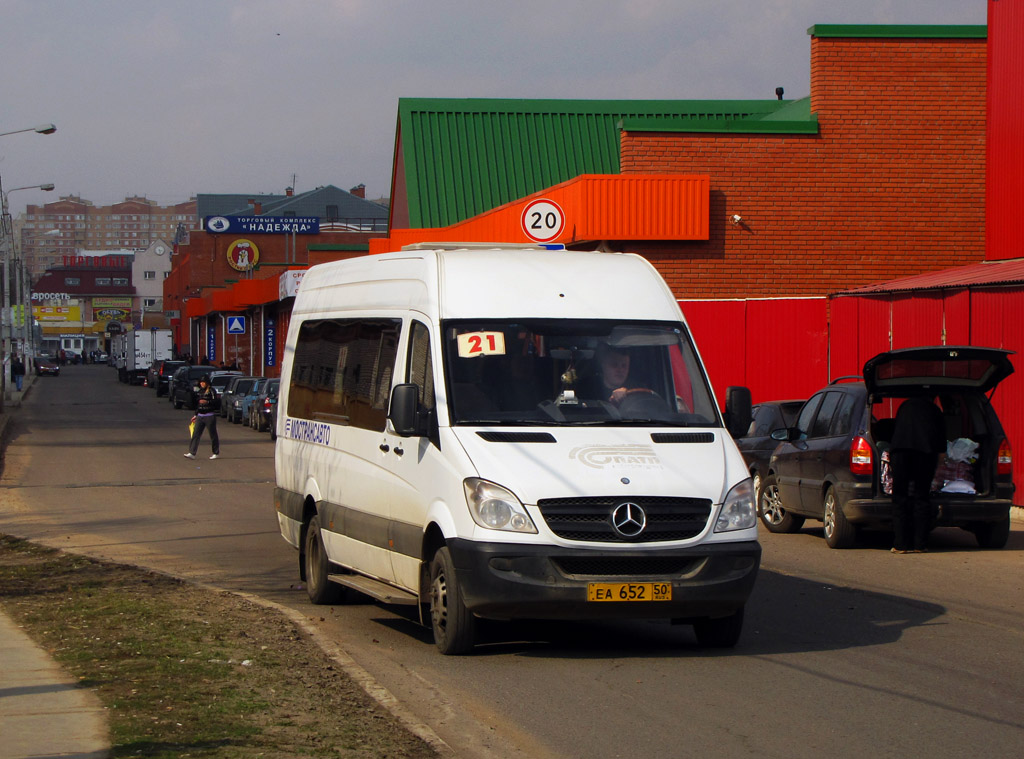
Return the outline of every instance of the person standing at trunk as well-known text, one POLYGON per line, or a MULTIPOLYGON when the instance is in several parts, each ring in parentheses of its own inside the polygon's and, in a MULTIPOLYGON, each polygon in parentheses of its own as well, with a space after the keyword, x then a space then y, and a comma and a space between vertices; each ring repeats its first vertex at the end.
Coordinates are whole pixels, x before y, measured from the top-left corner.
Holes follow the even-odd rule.
POLYGON ((893 553, 913 553, 924 552, 931 519, 930 491, 940 453, 946 449, 944 420, 932 397, 923 395, 906 399, 897 412, 890 450, 892 477, 893 522, 894 538, 893 553))

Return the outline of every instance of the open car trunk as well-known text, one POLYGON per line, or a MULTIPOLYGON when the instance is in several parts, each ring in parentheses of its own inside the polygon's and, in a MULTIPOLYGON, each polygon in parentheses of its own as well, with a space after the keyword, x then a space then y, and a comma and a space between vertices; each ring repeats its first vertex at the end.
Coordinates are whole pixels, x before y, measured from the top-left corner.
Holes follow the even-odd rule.
MULTIPOLYGON (((942 412, 947 443, 947 453, 941 455, 932 488, 933 492, 956 493, 964 495, 990 495, 994 489, 993 474, 996 470, 995 461, 1003 435, 1001 430, 990 428, 987 397, 979 391, 949 388, 936 392, 936 402, 942 412)), ((891 494, 891 481, 886 463, 888 459, 887 453, 895 424, 895 413, 904 398, 900 397, 877 398, 871 409, 871 431, 881 462, 882 492, 891 494)))
POLYGON ((990 407, 988 396, 1014 369, 1009 359, 1010 351, 974 346, 932 346, 889 351, 878 355, 865 363, 863 372, 871 406, 871 431, 882 463, 880 475, 883 493, 892 493, 886 454, 894 430, 896 410, 905 398, 923 395, 934 399, 941 410, 945 424, 947 453, 941 455, 932 490, 940 493, 987 496, 993 493, 995 486, 996 459, 1004 436, 990 407))

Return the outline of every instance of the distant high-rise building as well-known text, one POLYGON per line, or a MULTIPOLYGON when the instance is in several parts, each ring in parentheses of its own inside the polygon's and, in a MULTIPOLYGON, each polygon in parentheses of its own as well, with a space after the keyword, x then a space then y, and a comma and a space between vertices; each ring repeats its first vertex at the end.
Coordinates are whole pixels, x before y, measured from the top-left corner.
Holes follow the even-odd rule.
POLYGON ((169 206, 162 206, 144 197, 128 197, 122 202, 107 206, 98 206, 77 196, 65 196, 44 205, 29 205, 16 222, 21 251, 33 277, 38 277, 50 267, 61 264, 66 256, 75 256, 79 250, 121 250, 144 251, 156 240, 173 240, 180 224, 192 229, 197 220, 195 199, 169 206))

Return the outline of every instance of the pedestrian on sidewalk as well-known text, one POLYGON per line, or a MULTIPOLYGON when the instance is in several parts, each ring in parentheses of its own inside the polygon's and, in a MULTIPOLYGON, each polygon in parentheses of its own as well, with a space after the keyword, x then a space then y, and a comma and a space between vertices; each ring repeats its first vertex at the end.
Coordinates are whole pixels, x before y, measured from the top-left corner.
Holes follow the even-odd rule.
POLYGON ((204 429, 209 428, 212 448, 212 454, 209 458, 213 461, 219 457, 219 439, 216 426, 218 399, 216 393, 210 383, 210 375, 203 375, 199 381, 200 392, 197 398, 197 413, 192 419, 194 427, 188 452, 184 456, 190 459, 195 458, 204 429))
POLYGON ((25 372, 25 366, 22 359, 16 354, 12 354, 11 375, 17 391, 20 392, 22 391, 25 372))

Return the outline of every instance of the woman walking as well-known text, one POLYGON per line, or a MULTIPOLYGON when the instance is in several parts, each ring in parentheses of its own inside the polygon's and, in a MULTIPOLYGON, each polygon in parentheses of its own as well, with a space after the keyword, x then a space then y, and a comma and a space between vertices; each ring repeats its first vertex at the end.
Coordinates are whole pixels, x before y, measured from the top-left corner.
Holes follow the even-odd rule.
POLYGON ((204 429, 209 428, 212 448, 212 454, 209 458, 213 461, 219 457, 219 439, 216 426, 218 397, 210 384, 210 379, 209 375, 203 375, 199 381, 200 391, 197 398, 197 412, 193 418, 194 428, 188 452, 184 456, 190 459, 195 458, 204 429))

